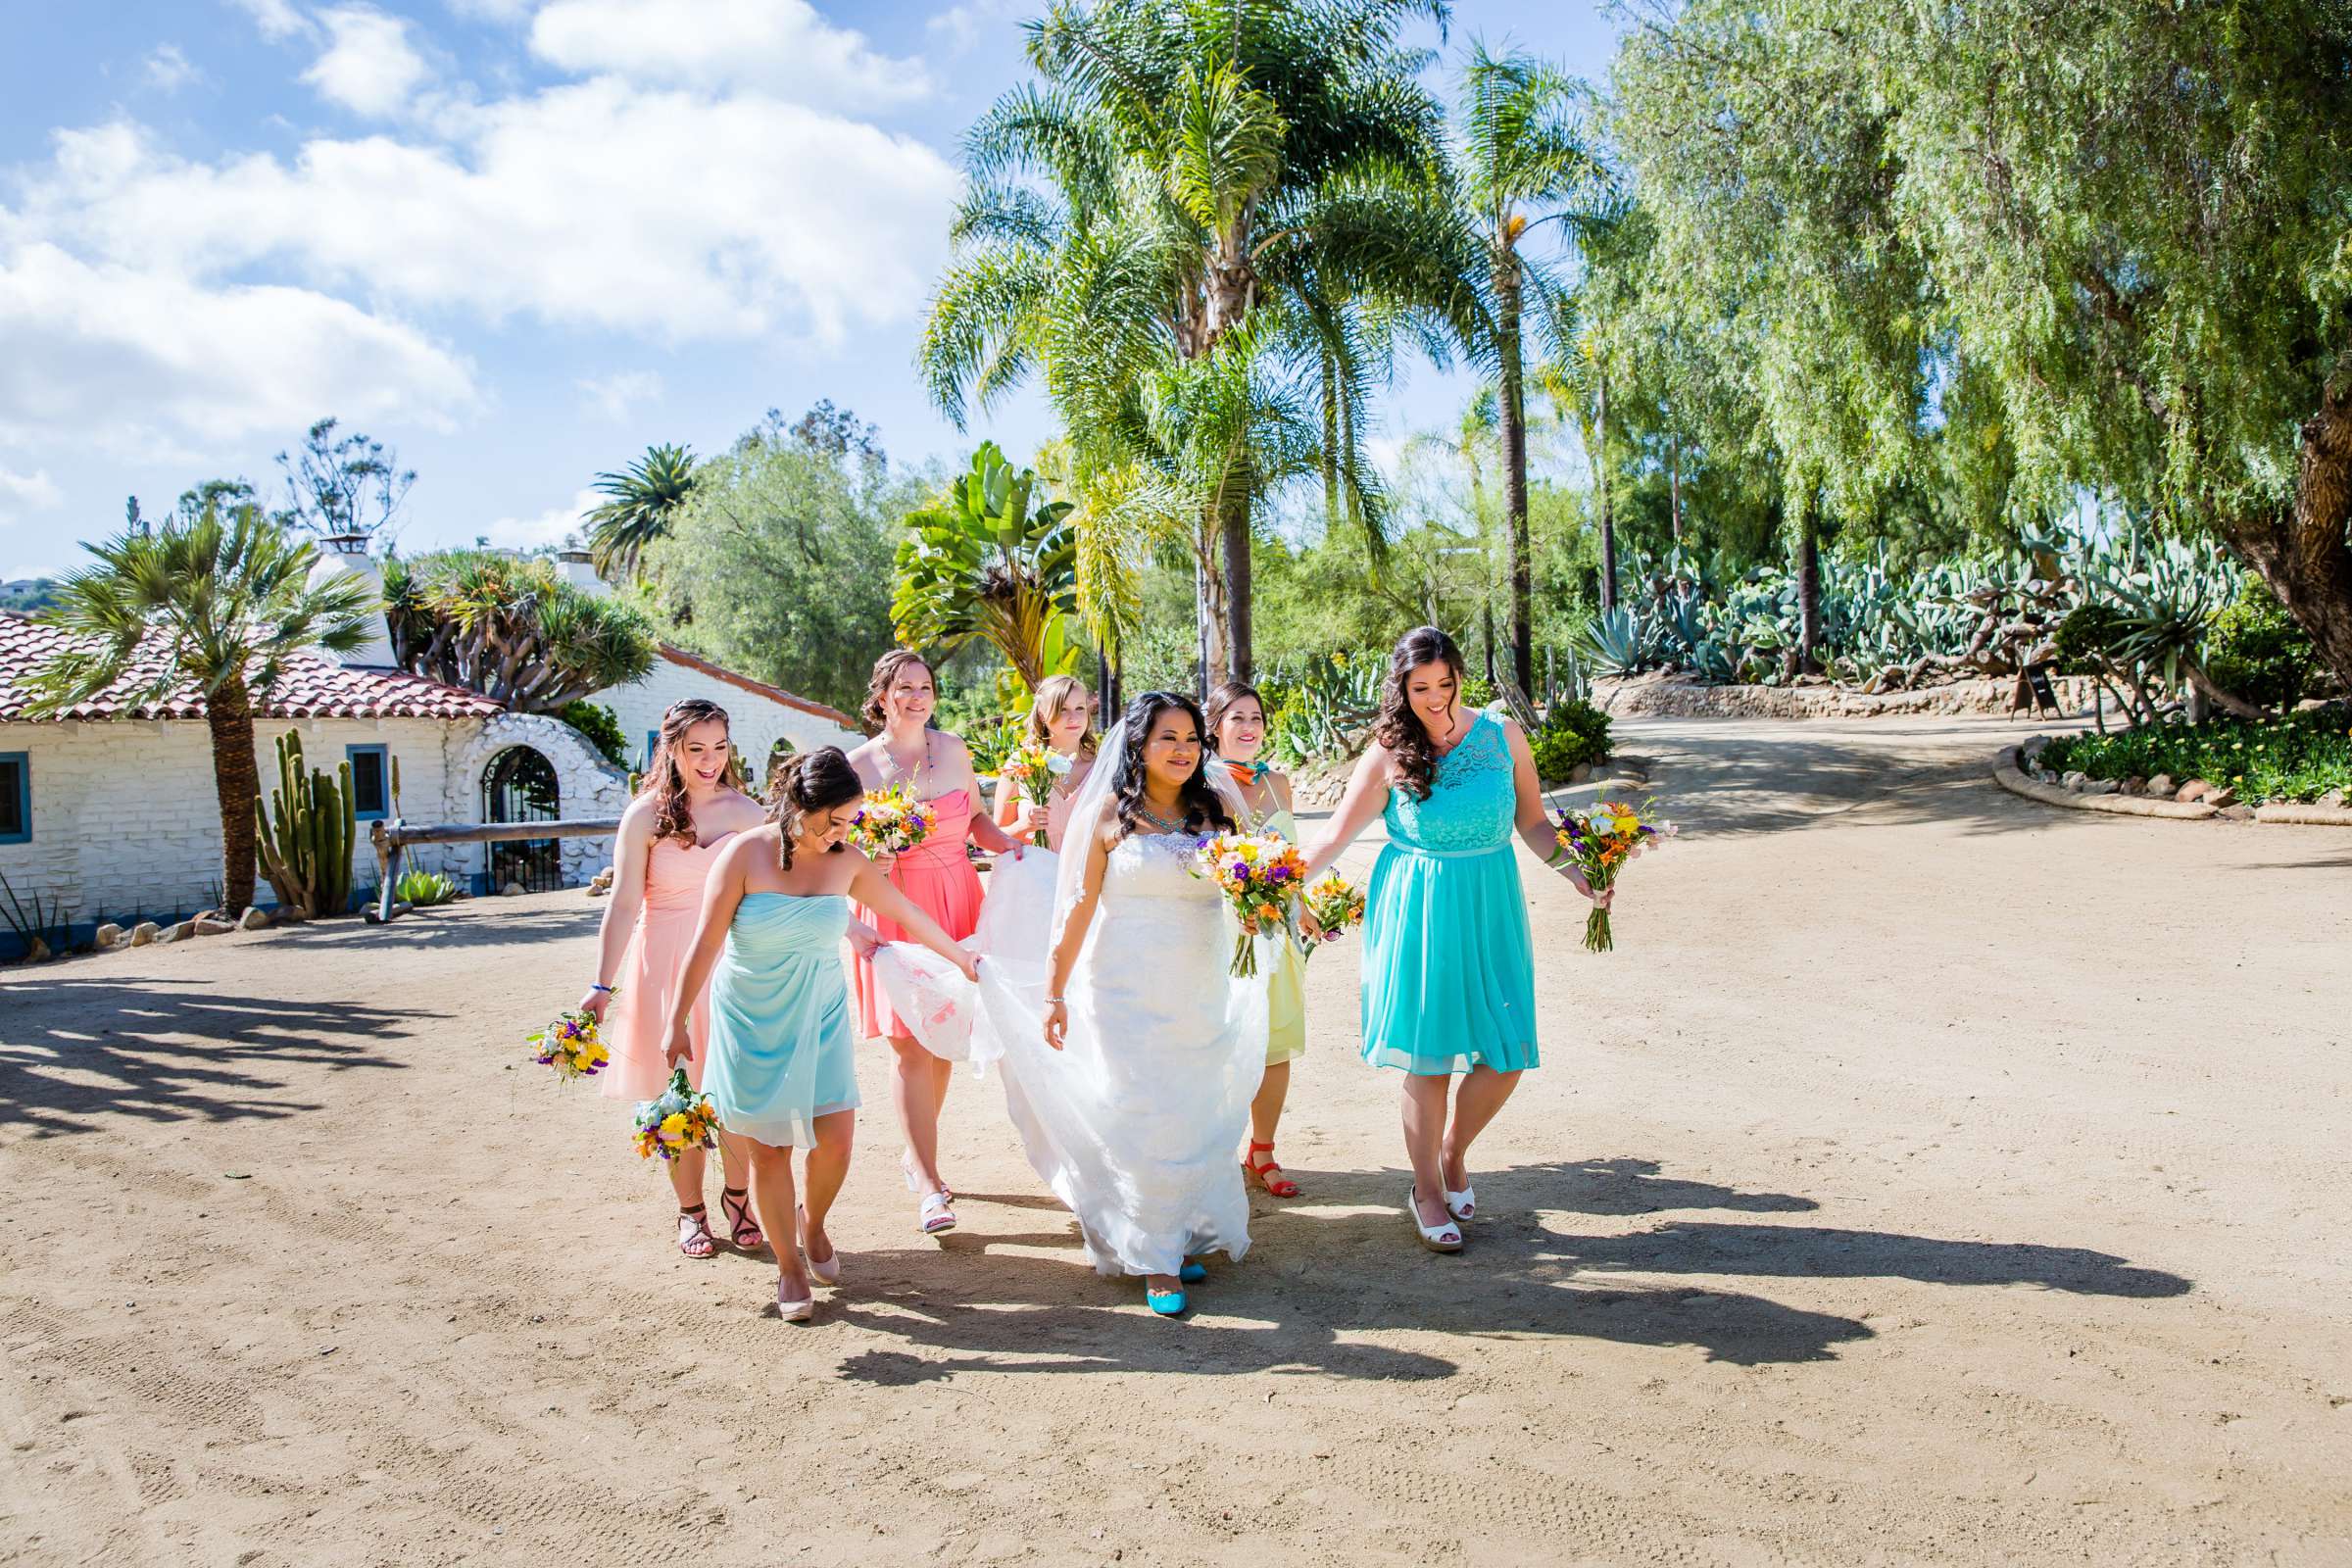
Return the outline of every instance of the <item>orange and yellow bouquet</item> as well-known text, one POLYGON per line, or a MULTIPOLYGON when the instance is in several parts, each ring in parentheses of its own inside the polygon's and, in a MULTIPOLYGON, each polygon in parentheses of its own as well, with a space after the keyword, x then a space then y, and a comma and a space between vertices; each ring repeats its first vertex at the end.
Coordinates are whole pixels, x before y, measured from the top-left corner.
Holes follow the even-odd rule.
POLYGON ((1193 873, 1210 878, 1223 891, 1241 925, 1230 972, 1237 977, 1250 977, 1258 971, 1253 938, 1278 930, 1295 932, 1295 907, 1304 880, 1304 862, 1295 847, 1279 835, 1221 834, 1201 840, 1193 873))
POLYGON ((608 1050, 601 1042, 597 1017, 585 1011, 564 1011, 539 1032, 525 1038, 533 1060, 542 1065, 554 1066, 560 1078, 568 1081, 597 1074, 611 1058, 608 1050))
MULTIPOLYGON (((1070 758, 1043 744, 1028 742, 1013 748, 998 768, 997 776, 1006 784, 1021 790, 1032 803, 1044 804, 1053 779, 1068 775, 1074 764, 1070 758)), ((1044 829, 1033 833, 1033 845, 1038 848, 1048 848, 1048 837, 1044 829)))
MULTIPOLYGON (((1333 940, 1349 927, 1363 921, 1366 909, 1365 891, 1331 871, 1307 888, 1303 895, 1303 906, 1324 934, 1323 941, 1333 940)), ((1320 943, 1305 946, 1304 956, 1310 959, 1320 943)))
MULTIPOLYGON (((1555 833, 1558 850, 1549 861, 1556 866, 1564 861, 1576 866, 1595 892, 1612 888, 1625 866, 1640 855, 1675 836, 1678 830, 1673 823, 1644 818, 1634 806, 1602 800, 1583 808, 1570 808, 1561 814, 1555 833)), ((1589 915, 1584 946, 1589 953, 1614 950, 1609 909, 1595 906, 1589 915)))
POLYGON ((847 834, 851 843, 870 857, 896 856, 917 847, 926 839, 938 820, 936 808, 929 804, 915 800, 904 785, 866 793, 847 834))
POLYGON ((636 1108, 634 1143, 640 1157, 672 1160, 691 1148, 714 1149, 718 1120, 710 1099, 693 1088, 683 1067, 674 1069, 665 1092, 657 1099, 639 1103, 636 1108))

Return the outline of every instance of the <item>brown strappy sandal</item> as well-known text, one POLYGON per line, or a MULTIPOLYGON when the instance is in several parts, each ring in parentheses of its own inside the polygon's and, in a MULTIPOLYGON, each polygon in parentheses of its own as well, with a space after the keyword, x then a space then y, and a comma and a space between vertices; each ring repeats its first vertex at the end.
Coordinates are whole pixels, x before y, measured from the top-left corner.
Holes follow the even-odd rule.
POLYGON ((706 1206, 699 1203, 689 1208, 681 1208, 678 1217, 678 1249, 688 1258, 707 1259, 715 1254, 716 1243, 708 1225, 706 1206))
POLYGON ((1260 1143, 1252 1141, 1248 1147, 1251 1156, 1263 1152, 1268 1156, 1261 1165, 1247 1157, 1241 1162, 1244 1170, 1269 1196, 1279 1199, 1291 1199, 1299 1196, 1299 1187, 1281 1172, 1282 1168, 1271 1156, 1275 1145, 1271 1142, 1260 1143))
POLYGON ((766 1243, 761 1228, 751 1216, 748 1189, 722 1189, 721 1208, 728 1217, 732 1244, 738 1250, 755 1251, 766 1243))

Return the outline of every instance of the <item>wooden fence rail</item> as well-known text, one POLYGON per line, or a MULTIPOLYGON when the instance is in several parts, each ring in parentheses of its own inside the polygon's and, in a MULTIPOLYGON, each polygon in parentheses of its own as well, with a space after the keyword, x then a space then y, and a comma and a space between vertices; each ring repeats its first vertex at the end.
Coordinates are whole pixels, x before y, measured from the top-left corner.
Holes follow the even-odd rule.
POLYGON ((411 825, 396 817, 372 822, 369 835, 380 868, 379 904, 366 915, 370 923, 385 923, 411 907, 397 901, 394 890, 408 847, 415 845, 509 842, 572 837, 603 837, 617 834, 618 819, 555 820, 498 823, 411 825))

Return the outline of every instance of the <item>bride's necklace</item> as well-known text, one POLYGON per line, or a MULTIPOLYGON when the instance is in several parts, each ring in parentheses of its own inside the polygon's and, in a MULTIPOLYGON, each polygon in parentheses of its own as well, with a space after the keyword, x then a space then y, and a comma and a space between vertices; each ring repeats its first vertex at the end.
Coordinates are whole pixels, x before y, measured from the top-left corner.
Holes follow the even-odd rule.
POLYGON ((1136 804, 1137 813, 1164 834, 1180 834, 1188 831, 1186 820, 1182 817, 1173 821, 1156 813, 1145 801, 1139 798, 1136 804))

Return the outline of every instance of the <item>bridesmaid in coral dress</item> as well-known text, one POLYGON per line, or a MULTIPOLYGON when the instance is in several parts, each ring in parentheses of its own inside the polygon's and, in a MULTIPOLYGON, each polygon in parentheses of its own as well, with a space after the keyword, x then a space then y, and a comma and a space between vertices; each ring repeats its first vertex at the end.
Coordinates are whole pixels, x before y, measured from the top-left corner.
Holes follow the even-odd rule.
MULTIPOLYGON (((632 1102, 657 1097, 668 1080, 665 1025, 673 993, 686 962, 708 876, 723 842, 765 821, 763 809, 735 785, 727 713, 708 700, 688 699, 672 705, 662 717, 655 753, 637 796, 622 816, 614 851, 614 882, 599 935, 597 977, 579 1006, 599 1018, 613 1060, 602 1077, 604 1097, 632 1102)), ((688 1257, 709 1258, 716 1250, 704 1200, 705 1154, 696 1149, 666 1163, 678 1203, 677 1246, 688 1257)), ((722 1134, 723 1200, 729 1238, 742 1250, 758 1250, 765 1239, 750 1208, 748 1154, 739 1140, 722 1134)), ((693 1082, 701 1084, 708 1025, 707 1000, 695 998, 691 1025, 694 1050, 684 1063, 693 1082)))
MULTIPOLYGON (((850 753, 850 760, 867 791, 905 786, 914 798, 933 804, 940 819, 923 844, 885 866, 891 883, 958 942, 973 934, 983 901, 980 881, 964 851, 967 838, 991 852, 1021 856, 1021 844, 984 814, 975 814, 978 791, 968 750, 957 736, 928 727, 937 701, 934 674, 924 659, 909 650, 893 650, 876 662, 863 713, 881 732, 850 753)), ((953 1064, 927 1052, 890 1006, 874 974, 870 955, 858 956, 854 974, 858 1021, 866 1037, 888 1039, 895 1051, 893 1097, 906 1141, 901 1168, 919 1201, 918 1226, 927 1235, 954 1229, 953 1195, 938 1170, 938 1126, 953 1064)), ((886 943, 912 940, 910 932, 862 906, 858 913, 886 943)))

